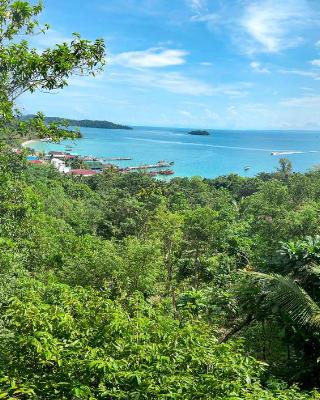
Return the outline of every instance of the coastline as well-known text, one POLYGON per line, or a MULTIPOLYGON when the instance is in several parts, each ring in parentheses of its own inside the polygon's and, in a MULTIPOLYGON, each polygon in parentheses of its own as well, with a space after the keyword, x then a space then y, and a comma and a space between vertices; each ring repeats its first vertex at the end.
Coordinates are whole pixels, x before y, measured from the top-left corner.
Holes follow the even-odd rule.
POLYGON ((40 140, 38 139, 39 140, 33 139, 32 140, 28 140, 22 143, 21 145, 23 148, 27 148, 28 146, 38 142, 40 140))
POLYGON ((159 128, 143 128, 135 129, 131 135, 119 134, 120 131, 98 130, 90 128, 84 129, 85 136, 74 143, 70 141, 59 143, 38 139, 34 137, 24 143, 24 147, 29 147, 41 152, 56 151, 68 151, 64 148, 69 144, 72 148, 71 152, 80 156, 90 156, 98 158, 115 158, 128 155, 134 159, 134 163, 130 161, 114 162, 121 168, 147 164, 153 164, 158 160, 168 159, 175 161, 175 177, 185 177, 198 176, 209 178, 235 173, 241 176, 252 177, 263 171, 271 172, 278 168, 278 157, 288 157, 293 164, 295 171, 303 172, 320 163, 319 131, 293 136, 291 131, 283 131, 280 139, 277 131, 261 131, 256 135, 250 135, 240 131, 222 131, 216 130, 214 135, 200 138, 196 136, 187 135, 185 130, 178 128, 170 130, 159 128), (264 140, 262 147, 260 140, 264 140))

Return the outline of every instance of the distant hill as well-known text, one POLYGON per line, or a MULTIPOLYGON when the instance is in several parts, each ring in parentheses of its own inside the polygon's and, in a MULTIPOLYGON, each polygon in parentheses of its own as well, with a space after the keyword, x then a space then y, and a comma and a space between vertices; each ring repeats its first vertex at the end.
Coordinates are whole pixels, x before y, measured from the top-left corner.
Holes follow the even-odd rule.
MULTIPOLYGON (((47 117, 46 116, 45 121, 49 123, 56 122, 60 122, 67 121, 70 126, 83 127, 97 128, 106 129, 121 129, 132 130, 133 128, 129 126, 125 125, 118 124, 111 122, 107 121, 93 120, 78 120, 65 118, 55 117, 47 117)), ((27 115, 22 117, 22 119, 26 120, 31 118, 34 116, 32 115, 27 115)))

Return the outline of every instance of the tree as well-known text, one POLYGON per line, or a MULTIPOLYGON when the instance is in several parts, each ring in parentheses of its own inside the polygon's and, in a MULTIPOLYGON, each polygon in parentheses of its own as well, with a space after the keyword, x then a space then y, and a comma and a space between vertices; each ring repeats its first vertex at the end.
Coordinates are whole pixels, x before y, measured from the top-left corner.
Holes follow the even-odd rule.
POLYGON ((279 166, 277 170, 279 172, 285 176, 286 177, 288 177, 292 172, 292 164, 290 160, 286 158, 280 158, 279 161, 279 166))
POLYGON ((166 270, 165 286, 166 294, 171 297, 172 307, 175 314, 176 308, 176 293, 177 267, 178 255, 182 242, 182 234, 183 218, 181 214, 170 212, 165 205, 161 205, 156 211, 155 215, 153 217, 149 222, 149 229, 146 234, 152 233, 151 234, 154 238, 160 240, 161 245, 161 249, 166 270))
POLYGON ((134 237, 127 237, 119 244, 119 252, 123 258, 119 280, 119 284, 120 288, 127 293, 131 294, 138 291, 147 296, 158 294, 157 285, 161 281, 163 281, 163 259, 161 253, 159 241, 151 240, 140 241, 134 237))
POLYGON ((186 275, 190 274, 192 278, 194 287, 198 288, 202 279, 206 275, 207 271, 206 267, 207 265, 206 261, 208 257, 212 255, 213 249, 217 243, 215 241, 218 237, 218 232, 221 231, 221 225, 218 219, 219 213, 207 207, 204 207, 186 212, 184 218, 183 237, 184 243, 183 247, 184 255, 184 265, 181 269, 182 275, 186 275))
POLYGON ((0 129, 9 137, 13 130, 17 135, 27 135, 30 130, 42 137, 49 136, 53 138, 70 137, 78 136, 78 134, 62 128, 61 123, 54 123, 47 126, 44 121, 44 117, 41 113, 26 122, 18 118, 19 113, 16 107, 16 101, 21 94, 28 92, 32 93, 37 90, 51 91, 64 88, 68 82, 68 78, 74 74, 87 75, 93 75, 100 70, 104 63, 105 47, 102 38, 92 42, 83 39, 75 32, 70 43, 65 42, 57 45, 53 49, 48 48, 41 52, 29 46, 28 41, 20 38, 37 34, 45 34, 49 27, 45 24, 42 28, 37 19, 43 8, 41 2, 34 5, 27 1, 9 0, 2 0, 0 10, 0 129))
MULTIPOLYGON (((246 271, 244 279, 237 287, 238 296, 240 307, 239 312, 241 316, 228 333, 223 339, 224 341, 240 331, 244 332, 250 324, 256 327, 272 324, 281 338, 282 345, 286 350, 286 358, 283 362, 286 366, 282 374, 286 375, 285 370, 290 371, 290 380, 294 377, 308 385, 319 385, 319 368, 318 361, 320 354, 319 332, 320 324, 320 295, 319 291, 320 261, 320 237, 314 237, 300 241, 284 243, 280 251, 276 263, 270 269, 277 272, 266 273, 251 271, 246 271), (300 360, 295 365, 293 359, 300 360)), ((263 341, 260 335, 259 341, 262 346, 263 341)), ((266 340, 274 341, 273 336, 266 340)))

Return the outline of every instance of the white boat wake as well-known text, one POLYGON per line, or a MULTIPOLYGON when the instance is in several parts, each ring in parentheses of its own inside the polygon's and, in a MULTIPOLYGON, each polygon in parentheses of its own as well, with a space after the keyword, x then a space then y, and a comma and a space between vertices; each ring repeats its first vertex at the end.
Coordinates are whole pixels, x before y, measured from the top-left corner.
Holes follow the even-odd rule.
POLYGON ((144 139, 140 138, 126 137, 126 139, 138 141, 158 143, 169 144, 178 144, 192 146, 197 146, 213 148, 221 148, 235 150, 258 151, 271 153, 271 155, 278 156, 283 155, 300 154, 315 153, 319 153, 320 150, 305 151, 291 150, 279 150, 260 148, 240 147, 236 146, 232 146, 216 145, 201 143, 186 142, 176 141, 170 141, 151 139, 144 139))

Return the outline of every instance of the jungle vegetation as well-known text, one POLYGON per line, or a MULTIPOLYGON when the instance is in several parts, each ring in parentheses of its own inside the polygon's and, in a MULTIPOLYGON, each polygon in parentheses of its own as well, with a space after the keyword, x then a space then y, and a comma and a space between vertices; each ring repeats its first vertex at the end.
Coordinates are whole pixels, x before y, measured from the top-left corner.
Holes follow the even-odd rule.
POLYGON ((227 399, 296 400, 319 399, 320 308, 320 171, 315 169, 305 174, 293 173, 289 160, 282 159, 277 171, 248 178, 232 175, 212 179, 192 178, 175 178, 168 182, 154 179, 143 173, 120 174, 111 170, 89 178, 64 176, 49 165, 28 165, 25 154, 12 151, 17 139, 32 134, 57 139, 75 134, 57 123, 47 125, 42 114, 27 121, 20 120, 15 101, 22 92, 63 88, 73 73, 94 74, 103 66, 105 49, 103 41, 88 42, 75 33, 73 41, 39 52, 32 49, 23 37, 47 30, 36 22, 43 6, 25 1, 2 0, 0 10, 0 225, 0 399, 64 400, 79 399, 227 399))

